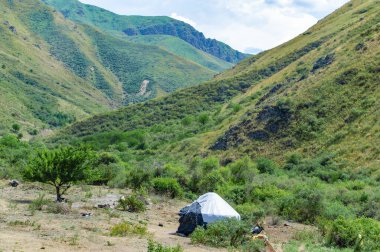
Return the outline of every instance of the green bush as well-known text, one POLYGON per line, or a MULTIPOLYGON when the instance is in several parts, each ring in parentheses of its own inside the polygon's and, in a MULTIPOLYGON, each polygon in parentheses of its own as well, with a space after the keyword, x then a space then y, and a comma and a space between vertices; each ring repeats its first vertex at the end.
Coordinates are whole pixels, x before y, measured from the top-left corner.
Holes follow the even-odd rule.
POLYGON ((260 159, 256 160, 258 170, 262 173, 266 173, 273 174, 278 167, 276 163, 273 161, 269 159, 265 158, 258 158, 260 159))
POLYGON ((228 172, 229 171, 224 168, 219 168, 218 170, 214 170, 210 172, 203 175, 200 180, 198 186, 198 190, 196 191, 205 192, 210 192, 214 191, 219 187, 221 187, 226 184, 225 174, 224 171, 228 172))
POLYGON ((153 172, 147 169, 143 168, 135 168, 131 169, 128 175, 127 180, 128 185, 133 189, 138 189, 142 187, 149 187, 151 184, 153 177, 153 172))
POLYGON ((339 217, 350 218, 355 217, 353 210, 346 206, 342 203, 340 201, 337 201, 333 202, 324 204, 324 207, 321 214, 322 216, 323 217, 329 220, 333 220, 338 218, 339 217))
POLYGON ((266 251, 266 247, 264 242, 261 240, 252 240, 242 245, 241 250, 243 252, 264 252, 266 251))
POLYGON ((117 208, 123 210, 123 211, 138 212, 143 212, 146 210, 146 206, 145 204, 137 195, 133 194, 124 198, 119 199, 118 203, 117 208))
POLYGON ((172 178, 159 177, 152 180, 153 187, 156 193, 164 194, 168 196, 173 198, 182 196, 183 195, 183 191, 180 185, 176 179, 172 178))
POLYGON ((136 235, 143 236, 147 234, 147 229, 146 225, 138 224, 134 224, 127 222, 123 222, 118 224, 117 224, 112 227, 110 232, 110 236, 124 237, 128 235, 136 235))
POLYGON ((308 187, 303 186, 296 189, 295 193, 283 198, 280 203, 279 209, 280 213, 284 215, 297 221, 311 223, 315 221, 318 216, 320 216, 323 208, 323 198, 324 196, 321 190, 315 185, 311 185, 308 187))
POLYGON ((203 113, 199 115, 198 119, 199 123, 203 125, 207 124, 207 123, 210 119, 208 114, 207 113, 203 113))
POLYGON ((152 241, 154 240, 149 240, 148 243, 148 248, 147 252, 183 252, 183 248, 179 245, 175 246, 176 247, 171 247, 165 246, 159 243, 152 241))
POLYGON ((380 223, 375 220, 367 218, 351 219, 340 218, 336 220, 331 222, 323 226, 324 231, 327 235, 327 242, 332 245, 335 245, 341 247, 351 247, 355 249, 355 251, 376 251, 380 250, 380 223))
POLYGON ((21 128, 22 127, 18 124, 14 124, 12 125, 12 129, 14 132, 18 132, 21 128))
POLYGON ((245 221, 252 224, 255 224, 262 221, 265 216, 265 212, 263 208, 259 207, 256 205, 249 203, 244 203, 246 204, 238 205, 235 208, 235 209, 240 215, 243 221, 245 221))
POLYGON ((189 177, 188 170, 183 166, 182 166, 175 164, 169 163, 161 167, 155 168, 155 172, 154 176, 157 177, 163 177, 176 178, 181 185, 181 186, 185 186, 187 185, 189 181, 189 177))
POLYGON ((232 177, 233 182, 236 183, 243 184, 249 182, 251 182, 254 176, 256 176, 259 172, 257 168, 255 163, 247 156, 244 157, 228 165, 228 167, 231 171, 232 177))
POLYGON ((215 247, 233 247, 238 248, 245 244, 251 240, 250 227, 247 223, 238 220, 234 218, 214 222, 208 225, 206 229, 202 227, 198 227, 191 235, 191 242, 194 244, 202 244, 215 247))

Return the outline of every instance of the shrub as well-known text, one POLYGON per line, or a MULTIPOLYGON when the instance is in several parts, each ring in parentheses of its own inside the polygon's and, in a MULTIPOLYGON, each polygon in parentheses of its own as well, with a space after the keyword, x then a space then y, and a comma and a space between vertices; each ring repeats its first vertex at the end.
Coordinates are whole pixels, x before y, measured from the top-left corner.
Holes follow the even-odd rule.
POLYGON ((50 213, 57 214, 61 214, 65 215, 70 213, 71 209, 69 205, 65 203, 59 202, 50 202, 47 206, 47 212, 50 213))
POLYGON ((18 124, 14 124, 12 125, 12 129, 14 132, 18 132, 21 128, 22 127, 18 124))
POLYGON ((128 235, 136 235, 143 236, 147 234, 147 229, 146 225, 138 224, 134 224, 127 222, 123 222, 118 224, 117 224, 112 227, 110 232, 110 236, 124 237, 128 235))
POLYGON ((262 173, 266 173, 273 174, 276 169, 278 168, 277 164, 273 161, 269 159, 265 158, 260 158, 256 161, 258 170, 262 173))
POLYGON ((183 248, 179 245, 175 246, 176 247, 171 247, 165 246, 159 243, 152 241, 154 240, 149 240, 148 243, 148 252, 183 252, 183 248))
POLYGON ((124 198, 119 199, 118 206, 116 207, 124 211, 137 212, 143 212, 146 210, 146 206, 145 204, 137 195, 133 194, 124 198))
POLYGON ((259 173, 255 163, 247 156, 244 157, 228 165, 228 167, 231 171, 232 177, 233 182, 243 184, 252 181, 253 177, 259 173))
POLYGON ((323 195, 321 191, 315 186, 314 187, 310 186, 311 187, 304 188, 302 187, 297 189, 295 193, 286 197, 281 200, 279 209, 282 214, 297 221, 304 222, 313 223, 316 219, 321 214, 323 205, 322 206, 323 199, 323 195))
POLYGON ((207 123, 210 119, 209 120, 209 115, 207 113, 203 113, 199 115, 198 119, 199 123, 203 125, 207 124, 207 123))
POLYGON ((218 187, 217 192, 221 195, 226 199, 236 204, 242 204, 246 203, 249 199, 247 189, 245 185, 223 184, 225 185, 219 186, 218 187))
POLYGON ((160 177, 153 179, 152 184, 153 182, 153 187, 156 193, 159 193, 167 195, 173 198, 178 197, 183 195, 183 192, 181 187, 177 180, 174 178, 169 178, 160 177))
POLYGON ((151 183, 153 177, 153 173, 147 169, 141 168, 133 168, 129 173, 128 175, 127 182, 129 186, 133 189, 138 189, 142 187, 149 187, 151 183))
POLYGON ((236 103, 232 103, 228 106, 231 108, 232 108, 233 112, 236 113, 240 111, 241 109, 241 105, 236 103))
POLYGON ((189 180, 188 172, 186 168, 178 165, 176 164, 169 163, 162 167, 156 168, 154 176, 157 177, 165 177, 176 178, 181 185, 183 186, 187 185, 187 184, 189 180))
POLYGON ((36 211, 41 211, 43 207, 50 204, 51 202, 50 200, 46 199, 44 194, 39 194, 38 198, 32 201, 28 208, 33 214, 36 211))
POLYGON ((264 252, 266 251, 265 244, 262 240, 252 240, 248 242, 242 245, 244 246, 241 247, 241 251, 246 252, 264 252))
POLYGON ((201 160, 200 164, 201 170, 202 168, 203 173, 208 173, 219 168, 220 166, 219 159, 216 157, 208 157, 208 158, 201 160))
POLYGON ((195 244, 202 244, 211 246, 216 247, 233 247, 237 248, 250 241, 251 240, 250 229, 249 225, 246 223, 233 218, 215 222, 208 225, 206 229, 202 227, 197 227, 195 231, 191 234, 191 242, 195 244))
POLYGON ((253 224, 260 222, 265 216, 265 210, 253 204, 247 203, 244 204, 236 206, 235 210, 241 215, 242 220, 247 222, 253 224))
POLYGON ((350 219, 340 218, 327 224, 323 227, 324 231, 327 235, 327 240, 329 244, 334 245, 341 247, 351 247, 355 248, 355 251, 375 251, 380 250, 380 222, 368 218, 350 219))
POLYGON ((326 203, 321 213, 323 217, 329 220, 333 220, 338 218, 339 217, 349 218, 350 217, 354 217, 354 214, 352 210, 339 201, 335 201, 327 204, 326 203))
POLYGON ((206 192, 215 191, 217 188, 222 186, 226 184, 225 176, 223 176, 223 171, 226 169, 222 168, 217 169, 219 170, 214 170, 202 176, 199 182, 198 187, 198 191, 202 192, 206 192))

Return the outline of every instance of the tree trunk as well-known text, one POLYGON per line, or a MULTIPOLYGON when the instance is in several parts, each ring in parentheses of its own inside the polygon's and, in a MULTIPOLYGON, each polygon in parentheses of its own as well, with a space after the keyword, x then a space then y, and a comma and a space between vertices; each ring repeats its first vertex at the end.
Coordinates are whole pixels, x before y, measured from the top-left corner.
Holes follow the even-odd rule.
POLYGON ((57 196, 56 201, 58 202, 62 202, 64 199, 63 200, 62 195, 60 191, 60 186, 55 186, 56 188, 56 198, 57 196))

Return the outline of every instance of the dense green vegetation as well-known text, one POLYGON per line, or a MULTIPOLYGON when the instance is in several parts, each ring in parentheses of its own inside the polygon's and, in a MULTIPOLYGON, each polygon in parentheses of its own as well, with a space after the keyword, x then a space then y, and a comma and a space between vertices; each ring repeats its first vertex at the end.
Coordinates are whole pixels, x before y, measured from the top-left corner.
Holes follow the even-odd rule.
MULTIPOLYGON (((138 40, 145 40, 145 35, 167 35, 179 38, 195 47, 224 61, 232 63, 236 63, 249 56, 233 49, 227 45, 214 39, 208 39, 201 33, 186 23, 167 17, 153 17, 131 16, 121 16, 97 7, 83 4, 76 0, 42 0, 46 3, 59 10, 65 17, 78 22, 95 26, 105 31, 112 31, 129 36, 144 35, 138 40)), ((152 41, 148 36, 145 42, 157 45, 163 45, 160 40, 161 39, 152 41)))

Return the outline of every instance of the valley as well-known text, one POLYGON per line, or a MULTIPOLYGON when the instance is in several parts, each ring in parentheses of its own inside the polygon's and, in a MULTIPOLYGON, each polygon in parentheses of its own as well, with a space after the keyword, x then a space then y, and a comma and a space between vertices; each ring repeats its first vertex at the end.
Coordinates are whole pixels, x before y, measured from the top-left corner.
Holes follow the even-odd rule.
POLYGON ((259 226, 276 251, 331 251, 335 252, 380 251, 380 5, 378 0, 351 0, 300 35, 279 46, 252 56, 239 53, 223 43, 209 40, 185 23, 164 17, 121 16, 74 0, 14 1, 0 0, 6 23, 0 24, 0 53, 0 111, 3 121, 0 125, 0 227, 6 231, 0 238, 8 242, 0 250, 29 250, 24 245, 16 242, 15 235, 21 233, 24 242, 34 244, 30 250, 49 249, 60 251, 81 250, 172 252, 187 251, 265 251, 265 242, 253 239, 252 228, 259 226), (172 236, 179 224, 178 210, 209 192, 217 193, 239 214, 239 218, 228 218, 201 226, 197 218, 204 213, 195 212, 197 226, 189 237, 172 236), (6 183, 13 178, 21 182, 16 189, 6 183), (105 198, 112 198, 113 202, 108 207, 105 198))

